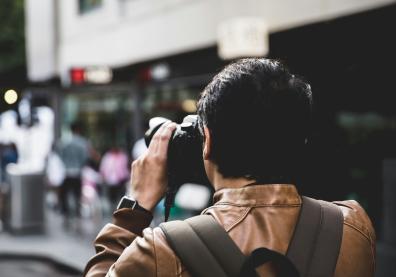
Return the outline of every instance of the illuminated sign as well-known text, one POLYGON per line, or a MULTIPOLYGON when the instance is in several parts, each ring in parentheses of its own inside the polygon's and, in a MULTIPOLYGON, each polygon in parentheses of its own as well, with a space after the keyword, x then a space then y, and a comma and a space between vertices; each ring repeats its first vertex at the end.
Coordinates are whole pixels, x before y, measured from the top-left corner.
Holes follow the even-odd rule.
POLYGON ((111 68, 102 66, 96 66, 94 67, 86 67, 72 68, 70 71, 70 76, 72 84, 82 84, 86 83, 91 84, 107 84, 111 82, 113 77, 113 74, 111 68))
POLYGON ((262 57, 268 54, 269 49, 268 40, 268 32, 266 23, 262 18, 252 17, 236 17, 228 20, 220 24, 218 28, 218 50, 219 56, 223 59, 232 59, 246 57, 262 57))

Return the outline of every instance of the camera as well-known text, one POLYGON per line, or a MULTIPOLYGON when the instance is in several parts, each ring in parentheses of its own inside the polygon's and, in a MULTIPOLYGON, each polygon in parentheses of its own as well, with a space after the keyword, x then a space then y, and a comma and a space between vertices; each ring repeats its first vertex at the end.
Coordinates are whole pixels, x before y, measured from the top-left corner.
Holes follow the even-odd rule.
MULTIPOLYGON (((192 183, 201 184, 207 186, 210 184, 205 172, 202 154, 203 137, 199 130, 198 115, 189 115, 184 118, 182 123, 178 124, 171 137, 168 148, 168 189, 165 201, 165 218, 167 218, 169 214, 169 210, 173 203, 175 195, 180 186, 186 183, 192 183)), ((147 146, 149 145, 151 140, 156 132, 168 119, 155 117, 150 120, 150 127, 145 134, 145 141, 147 146)))

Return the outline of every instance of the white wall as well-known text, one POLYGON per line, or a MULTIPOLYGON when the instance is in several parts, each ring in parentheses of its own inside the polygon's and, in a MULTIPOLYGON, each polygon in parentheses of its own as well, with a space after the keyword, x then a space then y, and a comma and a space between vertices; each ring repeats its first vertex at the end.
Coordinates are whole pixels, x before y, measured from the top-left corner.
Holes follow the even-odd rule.
POLYGON ((26 47, 26 51, 28 72, 28 76, 31 81, 44 81, 55 76, 57 72, 57 67, 56 63, 57 59, 56 52, 55 29, 54 6, 54 1, 50 0, 42 0, 38 1, 34 0, 25 0, 25 25, 26 47))
POLYGON ((246 15, 259 16, 265 19, 271 32, 282 30, 297 26, 328 19, 389 4, 396 2, 396 0, 104 0, 102 7, 82 15, 78 14, 77 0, 63 0, 59 2, 60 26, 59 71, 63 77, 67 76, 68 69, 73 66, 106 65, 113 67, 117 67, 172 54, 193 50, 215 45, 217 28, 218 24, 224 20, 232 17, 246 15))

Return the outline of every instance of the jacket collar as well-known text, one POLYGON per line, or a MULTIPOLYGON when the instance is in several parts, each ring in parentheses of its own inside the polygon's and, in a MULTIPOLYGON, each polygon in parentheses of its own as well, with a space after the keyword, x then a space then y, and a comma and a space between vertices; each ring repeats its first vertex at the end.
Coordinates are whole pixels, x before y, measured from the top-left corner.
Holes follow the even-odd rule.
POLYGON ((240 188, 226 188, 215 192, 214 197, 214 201, 215 205, 219 205, 228 204, 242 206, 258 206, 256 205, 265 206, 265 205, 272 206, 280 206, 301 205, 301 199, 295 186, 290 184, 256 184, 240 188))

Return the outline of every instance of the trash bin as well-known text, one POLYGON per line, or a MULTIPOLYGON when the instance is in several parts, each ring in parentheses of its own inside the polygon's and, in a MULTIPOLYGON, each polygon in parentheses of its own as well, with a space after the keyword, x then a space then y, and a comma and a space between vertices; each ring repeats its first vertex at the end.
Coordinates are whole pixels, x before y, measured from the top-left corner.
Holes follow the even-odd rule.
POLYGON ((25 167, 21 167, 13 164, 7 166, 8 181, 10 185, 9 190, 9 197, 8 226, 12 232, 18 233, 25 232, 40 232, 44 230, 44 172, 34 171, 25 167))

